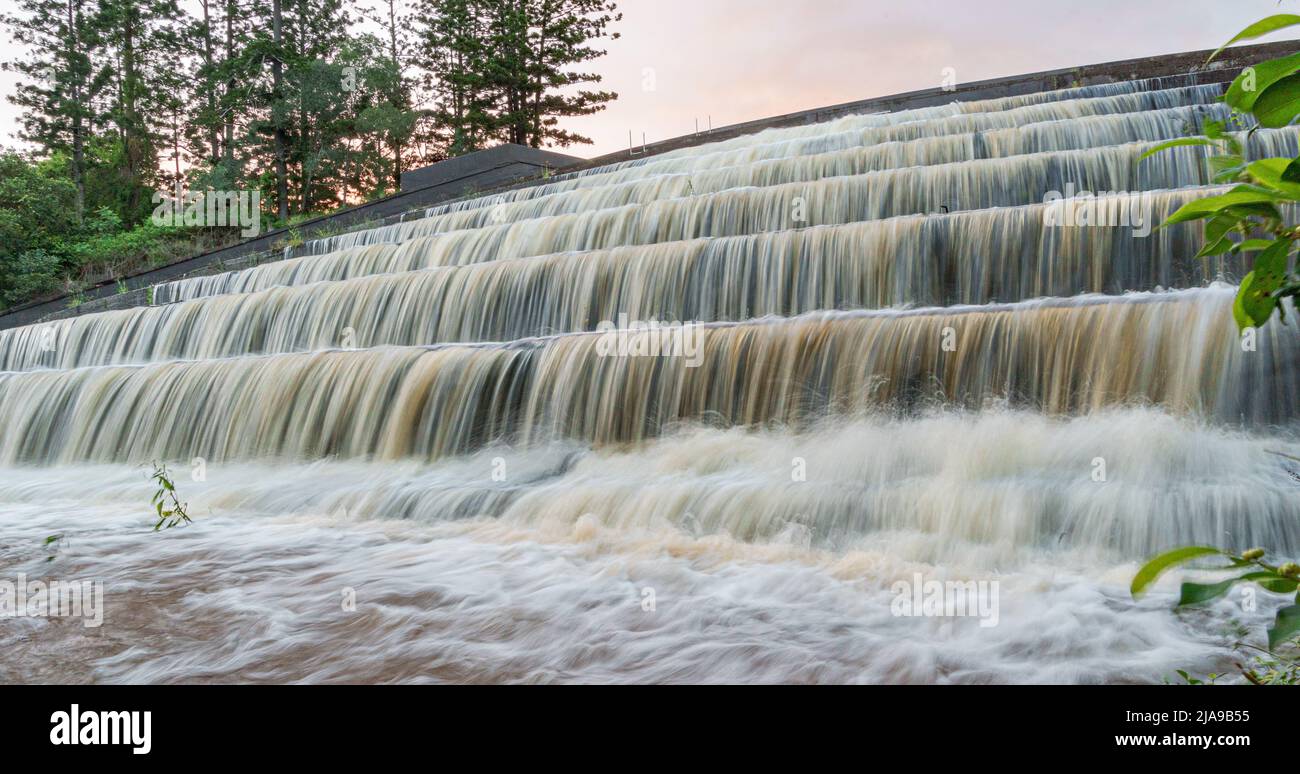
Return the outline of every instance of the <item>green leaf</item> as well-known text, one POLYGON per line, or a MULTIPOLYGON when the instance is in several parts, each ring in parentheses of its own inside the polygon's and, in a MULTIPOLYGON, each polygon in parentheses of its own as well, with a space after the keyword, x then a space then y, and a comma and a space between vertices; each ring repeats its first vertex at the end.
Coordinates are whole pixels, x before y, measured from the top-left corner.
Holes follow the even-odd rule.
POLYGON ((1244 159, 1239 155, 1223 155, 1221 156, 1213 156, 1207 159, 1207 165, 1215 177, 1216 182, 1232 179, 1238 171, 1244 168, 1244 159))
POLYGON ((1225 236, 1212 242, 1208 241, 1205 244, 1193 257, 1195 258, 1212 257, 1222 255, 1233 250, 1235 243, 1225 236))
POLYGON ((1204 229, 1205 244, 1195 256, 1196 258, 1220 255, 1229 251, 1234 247, 1234 243, 1227 237, 1237 225, 1237 219, 1227 215, 1216 215, 1205 222, 1204 229))
POLYGON ((1266 288, 1271 293, 1281 287, 1285 282, 1289 254, 1292 247, 1291 239, 1277 239, 1256 257, 1253 266, 1253 272, 1256 286, 1262 289, 1266 288))
POLYGON ((1243 278, 1233 305, 1233 316, 1241 331, 1252 327, 1259 328, 1267 322, 1277 304, 1270 291, 1255 286, 1255 273, 1252 271, 1243 278))
POLYGON ((1210 219, 1205 223, 1204 230, 1204 234, 1207 241, 1216 241, 1229 234, 1238 222, 1230 216, 1220 215, 1210 219))
POLYGON ((1257 38, 1287 27, 1300 24, 1300 16, 1289 14, 1280 14, 1267 17, 1248 26, 1231 39, 1214 51, 1207 59, 1207 63, 1215 58, 1226 48, 1236 42, 1257 38))
POLYGON ((1208 120, 1203 123, 1202 130, 1204 135, 1212 140, 1226 143, 1230 148, 1234 156, 1241 156, 1243 149, 1241 143, 1236 137, 1229 133, 1225 122, 1216 120, 1208 120))
POLYGON ((1249 174, 1262 184, 1280 192, 1289 199, 1295 200, 1300 199, 1300 183, 1290 182, 1283 178, 1293 161, 1285 158, 1265 158, 1250 163, 1247 167, 1249 174))
POLYGON ((1133 579, 1131 586, 1131 594, 1135 598, 1144 592, 1146 588, 1168 569, 1196 558, 1211 555, 1225 555, 1220 549, 1206 546, 1188 546, 1172 550, 1156 556, 1143 565, 1133 579))
POLYGON ((1265 88, 1255 101, 1251 111, 1261 126, 1272 128, 1284 127, 1290 125, 1297 115, 1300 115, 1300 72, 1282 79, 1265 88))
POLYGON ((1273 627, 1268 630, 1270 649, 1274 649, 1300 633, 1300 605, 1293 605, 1280 609, 1277 613, 1273 627))
POLYGON ((1176 147, 1185 146, 1213 146, 1215 143, 1211 140, 1204 137, 1186 137, 1162 142, 1149 149, 1139 157, 1139 161, 1157 153, 1176 147))
POLYGON ((1236 249, 1237 252, 1249 252, 1262 250, 1267 248, 1273 244, 1273 240, 1261 239, 1248 239, 1237 244, 1236 249))
POLYGON ((1287 182, 1300 184, 1300 157, 1290 161, 1284 170, 1281 176, 1282 180, 1287 182))
POLYGON ((1239 580, 1253 582, 1271 592, 1284 594, 1294 592, 1300 584, 1296 579, 1288 578, 1270 570, 1259 570, 1240 576, 1239 580))
POLYGON ((1178 606, 1183 606, 1200 604, 1214 600, 1226 594, 1233 585, 1238 582, 1239 578, 1231 578, 1217 583, 1205 584, 1186 582, 1182 584, 1178 606))
POLYGON ((1240 185, 1226 193, 1189 202, 1167 218, 1161 227, 1206 217, 1233 206, 1266 205, 1265 209, 1270 209, 1276 213, 1275 203, 1281 198, 1277 193, 1258 186, 1240 185))
POLYGON ((1245 69, 1230 85, 1223 98, 1224 102, 1241 112, 1252 113, 1255 103, 1262 93, 1275 83, 1295 73, 1300 67, 1300 52, 1279 59, 1269 60, 1245 69))

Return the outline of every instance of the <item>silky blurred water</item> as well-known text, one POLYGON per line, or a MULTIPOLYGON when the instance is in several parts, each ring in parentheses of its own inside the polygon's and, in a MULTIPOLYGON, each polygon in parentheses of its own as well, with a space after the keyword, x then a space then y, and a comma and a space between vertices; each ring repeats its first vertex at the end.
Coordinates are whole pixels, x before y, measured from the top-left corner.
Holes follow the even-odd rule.
MULTIPOLYGON (((1300 555, 1300 343, 1291 327, 1270 326, 1243 341, 1230 315, 1242 258, 1192 259, 1202 238, 1194 225, 1151 231, 1152 224, 1213 188, 1202 146, 1141 158, 1153 144, 1223 115, 1219 86, 1179 77, 953 104, 770 130, 439 206, 399 223, 313 241, 274 263, 159 285, 148 307, 77 316, 0 333, 0 613, 7 588, 61 582, 103 589, 101 626, 67 615, 0 616, 0 682, 587 682, 1156 683, 1175 672, 1233 672, 1240 641, 1258 644, 1283 596, 1235 591, 1202 609, 1172 610, 1181 572, 1135 602, 1128 585, 1143 559, 1178 545, 1264 546, 1280 558, 1300 555), (907 615, 908 590, 976 588, 978 615, 907 615), (194 523, 155 532, 153 465, 164 461, 194 523), (665 330, 684 351, 658 349, 665 330)), ((1296 155, 1297 132, 1255 132, 1249 153, 1296 155)))

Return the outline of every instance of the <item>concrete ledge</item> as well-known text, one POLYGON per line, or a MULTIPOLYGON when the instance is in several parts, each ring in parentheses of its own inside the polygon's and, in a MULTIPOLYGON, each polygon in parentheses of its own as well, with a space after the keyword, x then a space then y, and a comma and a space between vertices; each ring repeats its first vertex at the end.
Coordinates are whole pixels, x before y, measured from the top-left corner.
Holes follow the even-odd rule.
POLYGON ((540 149, 511 144, 470 153, 401 174, 401 192, 408 192, 431 188, 470 184, 477 188, 492 188, 524 178, 540 174, 545 170, 556 170, 573 166, 584 161, 580 158, 540 149))

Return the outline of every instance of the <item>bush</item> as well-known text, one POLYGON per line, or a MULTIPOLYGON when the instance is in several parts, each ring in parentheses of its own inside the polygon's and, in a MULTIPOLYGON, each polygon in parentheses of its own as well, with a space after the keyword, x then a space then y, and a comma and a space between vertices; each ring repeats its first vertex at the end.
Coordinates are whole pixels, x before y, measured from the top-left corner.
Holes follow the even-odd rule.
POLYGON ((28 299, 52 293, 60 287, 63 270, 62 263, 58 257, 40 249, 26 251, 14 257, 4 256, 5 260, 0 269, 4 276, 3 300, 7 306, 22 303, 28 299))

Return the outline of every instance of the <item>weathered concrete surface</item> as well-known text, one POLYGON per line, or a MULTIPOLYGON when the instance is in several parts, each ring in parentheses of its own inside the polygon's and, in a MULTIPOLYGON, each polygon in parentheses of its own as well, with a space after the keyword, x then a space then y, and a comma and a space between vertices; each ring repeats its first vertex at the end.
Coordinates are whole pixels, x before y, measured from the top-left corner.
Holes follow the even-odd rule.
MULTIPOLYGON (((946 91, 939 87, 821 107, 718 128, 605 155, 553 170, 572 172, 754 133, 766 129, 816 123, 855 113, 890 111, 1023 94, 1075 86, 1196 73, 1196 83, 1229 82, 1244 66, 1296 52, 1300 40, 1228 48, 1212 65, 1204 66, 1210 50, 1155 56, 976 81, 946 91)), ((430 205, 494 191, 542 183, 546 179, 535 169, 518 178, 478 186, 453 173, 448 179, 299 225, 296 229, 303 239, 397 221, 430 205)), ((184 277, 237 269, 279 259, 280 252, 269 248, 289 236, 289 230, 279 230, 231 247, 207 253, 126 279, 129 291, 184 277)), ((41 320, 134 305, 130 302, 143 298, 143 292, 119 295, 113 282, 85 291, 86 302, 70 310, 64 297, 19 308, 0 316, 0 330, 41 320)), ((573 158, 527 148, 533 155, 509 151, 487 159, 508 160, 522 168, 547 157, 573 158)), ((508 167, 478 159, 488 173, 508 167)), ((445 162, 449 163, 499 151, 492 149, 445 162)))
POLYGON ((401 192, 435 189, 440 189, 452 194, 448 198, 462 195, 467 184, 476 190, 491 189, 543 174, 544 170, 553 171, 582 163, 584 159, 551 151, 511 144, 507 144, 480 151, 470 153, 401 174, 401 192))

